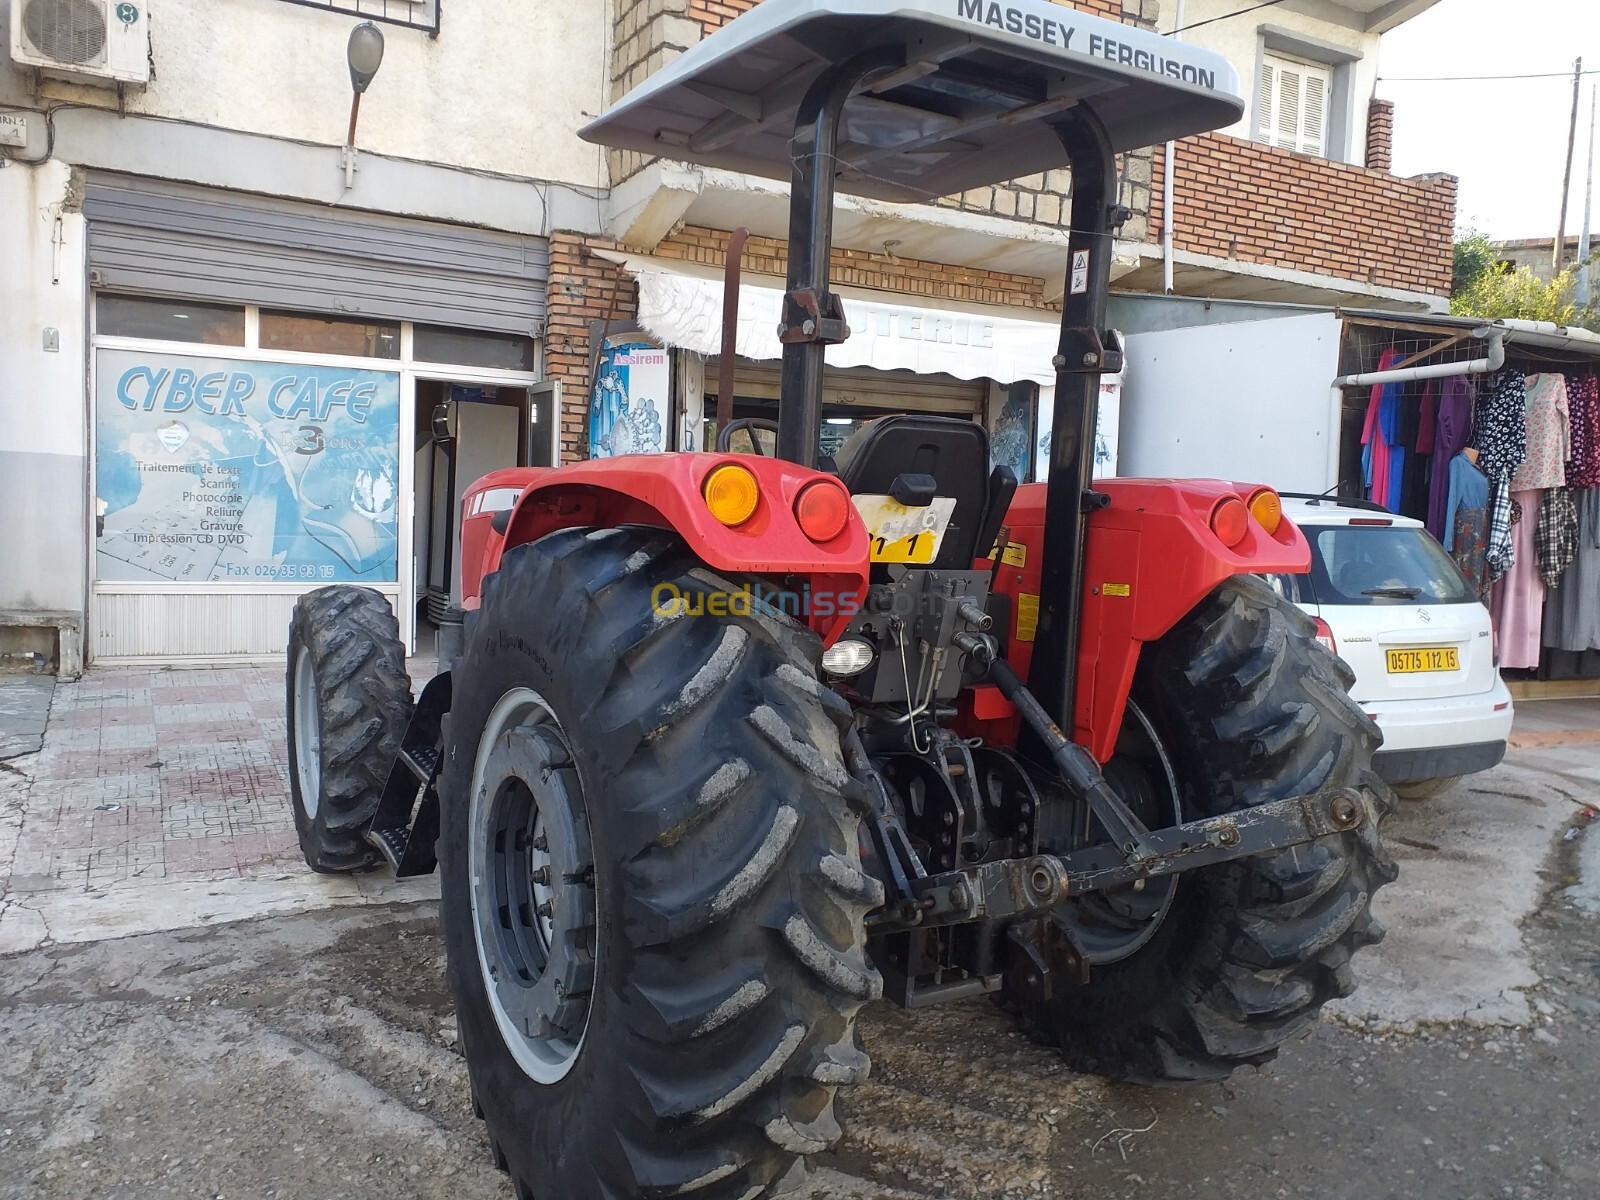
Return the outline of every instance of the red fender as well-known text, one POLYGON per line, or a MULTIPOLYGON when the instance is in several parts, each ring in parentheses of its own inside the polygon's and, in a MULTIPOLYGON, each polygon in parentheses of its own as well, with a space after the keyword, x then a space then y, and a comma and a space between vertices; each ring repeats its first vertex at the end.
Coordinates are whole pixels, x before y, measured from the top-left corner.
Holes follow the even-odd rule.
POLYGON ((844 531, 825 543, 814 542, 799 528, 792 506, 804 485, 830 476, 781 460, 745 455, 674 453, 590 460, 558 468, 524 468, 494 472, 473 484, 463 496, 462 561, 463 608, 477 608, 482 578, 497 569, 504 550, 564 528, 643 524, 676 530, 711 569, 731 576, 765 576, 785 598, 774 602, 790 613, 802 613, 810 626, 830 645, 857 611, 868 580, 869 548, 865 527, 852 505, 844 531), (734 463, 754 473, 761 495, 754 515, 735 528, 726 527, 709 513, 701 490, 707 474, 724 463, 734 463), (493 530, 495 514, 513 508, 503 535, 493 530), (504 491, 513 486, 520 492, 512 505, 504 491))
MULTIPOLYGON (((1208 518, 1218 501, 1229 496, 1246 499, 1256 486, 1214 480, 1106 479, 1094 483, 1112 502, 1090 516, 1073 737, 1104 763, 1113 752, 1142 646, 1163 636, 1221 583, 1236 575, 1254 573, 1302 573, 1310 568, 1310 548, 1303 534, 1286 518, 1271 535, 1252 516, 1243 540, 1228 548, 1211 531, 1208 518)), ((1046 484, 1019 487, 1007 516, 1011 543, 1023 548, 1007 553, 995 589, 1012 597, 1013 616, 1007 658, 1025 679, 1031 664, 1040 583, 1046 484)), ((970 725, 979 732, 1014 745, 1016 722, 997 693, 974 698, 970 725), (1010 732, 991 719, 1005 714, 1010 732)))

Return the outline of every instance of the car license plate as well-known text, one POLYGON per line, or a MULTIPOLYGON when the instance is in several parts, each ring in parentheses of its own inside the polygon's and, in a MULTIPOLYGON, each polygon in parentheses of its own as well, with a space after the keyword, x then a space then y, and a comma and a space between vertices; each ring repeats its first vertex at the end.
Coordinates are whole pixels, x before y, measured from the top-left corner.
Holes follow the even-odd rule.
POLYGON ((1454 671, 1459 669, 1458 650, 1454 647, 1417 648, 1391 649, 1386 651, 1387 671, 1392 674, 1454 671))
POLYGON ((870 535, 871 560, 875 562, 929 564, 936 557, 956 503, 955 498, 935 497, 925 507, 908 507, 885 495, 866 494, 851 497, 870 535))

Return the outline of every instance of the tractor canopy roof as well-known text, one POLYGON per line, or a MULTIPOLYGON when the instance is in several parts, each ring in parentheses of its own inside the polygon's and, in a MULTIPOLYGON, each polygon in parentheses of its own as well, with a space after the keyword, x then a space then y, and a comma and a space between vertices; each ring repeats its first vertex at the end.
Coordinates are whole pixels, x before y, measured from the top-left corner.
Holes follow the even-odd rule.
POLYGON ((808 88, 826 68, 867 50, 902 51, 904 64, 871 79, 846 108, 839 138, 839 190, 891 200, 922 200, 1066 166, 1066 155, 1047 121, 1078 104, 1090 107, 1105 125, 1115 150, 1132 149, 1234 123, 1243 113, 1237 74, 1224 58, 1205 50, 1043 0, 765 0, 661 69, 580 132, 590 142, 786 180, 791 176, 790 142, 795 111, 808 88))

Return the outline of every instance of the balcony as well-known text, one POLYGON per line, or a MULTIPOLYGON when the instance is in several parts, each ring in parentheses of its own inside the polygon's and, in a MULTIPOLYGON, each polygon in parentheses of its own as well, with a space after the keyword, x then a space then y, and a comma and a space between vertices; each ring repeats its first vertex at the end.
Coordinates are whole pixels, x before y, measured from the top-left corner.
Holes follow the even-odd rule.
MULTIPOLYGON (((1347 302, 1353 293, 1405 307, 1442 307, 1450 289, 1457 180, 1451 175, 1427 175, 1410 178, 1212 133, 1178 142, 1174 183, 1174 291, 1183 294, 1259 300, 1347 302), (1308 290, 1307 274, 1331 280, 1320 297, 1308 290)), ((1157 150, 1151 190, 1158 199, 1150 214, 1151 245, 1141 248, 1141 265, 1118 282, 1130 290, 1162 291, 1160 249, 1165 156, 1157 150)))

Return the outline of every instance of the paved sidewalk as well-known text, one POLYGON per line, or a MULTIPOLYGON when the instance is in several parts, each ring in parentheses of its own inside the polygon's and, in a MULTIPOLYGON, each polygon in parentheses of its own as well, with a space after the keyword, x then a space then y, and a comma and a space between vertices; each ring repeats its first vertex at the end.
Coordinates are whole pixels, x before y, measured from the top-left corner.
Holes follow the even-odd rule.
MULTIPOLYGON (((382 874, 330 877, 309 873, 300 858, 288 797, 283 675, 279 668, 243 667, 205 670, 104 670, 56 686, 41 751, 5 761, 0 782, 0 953, 15 952, 48 941, 77 941, 323 906, 428 896, 437 890, 432 881, 396 882, 382 874)), ((418 675, 428 676, 432 662, 418 662, 418 675)))

